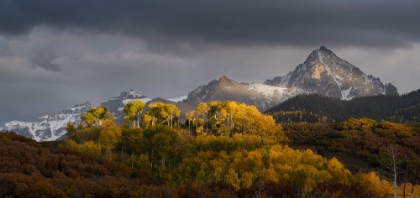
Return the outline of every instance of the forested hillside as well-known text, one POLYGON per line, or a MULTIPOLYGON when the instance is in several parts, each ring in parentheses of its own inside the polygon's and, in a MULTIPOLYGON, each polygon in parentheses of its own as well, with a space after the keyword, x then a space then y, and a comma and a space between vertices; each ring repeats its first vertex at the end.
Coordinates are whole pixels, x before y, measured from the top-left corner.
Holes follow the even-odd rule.
POLYGON ((366 117, 371 118, 377 121, 385 121, 398 122, 410 124, 420 123, 420 89, 400 96, 396 95, 382 95, 358 98, 347 101, 314 94, 310 95, 300 95, 290 99, 270 110, 266 112, 273 116, 277 123, 335 123, 344 121, 350 118, 361 118, 366 117))
MULTIPOLYGON (((9 133, 3 133, 0 137, 1 159, 0 182, 3 186, 0 191, 0 197, 12 196, 17 197, 38 196, 51 197, 388 197, 394 193, 392 179, 387 180, 379 177, 376 173, 361 168, 350 171, 335 157, 328 155, 331 151, 348 154, 346 149, 360 146, 361 142, 339 139, 347 136, 357 140, 366 137, 356 131, 370 130, 374 133, 390 133, 398 129, 396 136, 402 139, 413 162, 417 163, 418 150, 415 143, 418 129, 408 128, 404 125, 385 124, 379 125, 370 120, 351 120, 327 131, 336 131, 319 138, 315 130, 307 130, 304 124, 302 128, 285 127, 286 131, 270 116, 259 113, 255 107, 231 101, 200 103, 195 110, 187 113, 187 121, 185 125, 178 123, 179 110, 173 105, 158 102, 149 104, 148 110, 143 112, 144 104, 140 101, 133 101, 128 103, 124 109, 126 114, 127 124, 120 126, 116 125, 106 108, 101 107, 93 108, 82 116, 83 123, 75 127, 71 122, 68 126, 69 136, 64 142, 40 143, 9 133), (313 146, 315 151, 303 147, 313 146)), ((417 183, 415 179, 407 177, 407 180, 398 180, 396 194, 419 194, 419 187, 413 187, 409 181, 417 183)), ((379 155, 383 145, 378 143, 379 147, 365 146, 369 149, 378 149, 379 155)), ((407 170, 414 171, 411 160, 407 170)), ((375 159, 372 155, 369 150, 367 159, 375 159)), ((373 166, 377 162, 373 161, 368 165, 373 166)))
POLYGON ((326 157, 336 157, 341 161, 353 172, 360 172, 376 171, 384 178, 393 179, 394 170, 390 169, 392 163, 392 156, 394 153, 397 171, 397 179, 399 184, 410 183, 419 183, 420 179, 417 173, 420 172, 420 126, 415 126, 389 122, 383 122, 379 123, 371 119, 364 118, 362 119, 353 119, 334 125, 320 124, 302 124, 284 125, 284 129, 285 135, 289 138, 288 145, 296 149, 309 148, 326 157))

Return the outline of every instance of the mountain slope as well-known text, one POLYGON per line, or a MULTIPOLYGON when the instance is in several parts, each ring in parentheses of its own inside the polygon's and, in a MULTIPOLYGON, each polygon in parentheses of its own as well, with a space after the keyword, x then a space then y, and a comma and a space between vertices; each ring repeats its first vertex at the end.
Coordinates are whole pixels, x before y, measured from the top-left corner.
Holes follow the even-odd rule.
POLYGON ((235 81, 226 77, 227 76, 222 76, 219 80, 215 80, 211 81, 208 85, 203 85, 194 90, 188 94, 187 98, 184 102, 189 104, 193 104, 195 105, 201 102, 206 102, 214 100, 219 100, 223 101, 228 100, 233 100, 244 103, 249 104, 253 104, 252 98, 256 93, 247 89, 242 85, 235 81))
POLYGON ((61 137, 67 133, 66 128, 68 122, 80 123, 80 116, 93 106, 89 102, 85 102, 87 103, 74 105, 74 107, 65 109, 57 114, 41 116, 36 122, 25 122, 16 120, 6 123, 4 127, 0 127, 0 131, 13 131, 19 134, 36 140, 37 141, 50 141, 55 140, 61 137))

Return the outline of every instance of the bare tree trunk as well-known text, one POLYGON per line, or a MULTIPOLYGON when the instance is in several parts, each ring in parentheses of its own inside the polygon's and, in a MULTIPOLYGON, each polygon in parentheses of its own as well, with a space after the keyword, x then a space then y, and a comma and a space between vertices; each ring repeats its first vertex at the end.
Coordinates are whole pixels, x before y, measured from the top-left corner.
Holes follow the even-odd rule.
POLYGON ((138 112, 137 115, 137 128, 141 127, 140 126, 139 124, 140 122, 139 121, 140 117, 138 112))

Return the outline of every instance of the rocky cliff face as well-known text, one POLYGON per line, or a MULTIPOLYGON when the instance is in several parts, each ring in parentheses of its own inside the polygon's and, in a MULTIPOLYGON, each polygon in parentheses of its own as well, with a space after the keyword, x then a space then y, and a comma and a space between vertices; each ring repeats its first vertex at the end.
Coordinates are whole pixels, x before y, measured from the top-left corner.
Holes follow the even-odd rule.
POLYGON ((274 86, 288 88, 301 89, 303 93, 317 93, 323 95, 346 100, 358 97, 368 96, 382 94, 398 94, 396 87, 391 84, 383 84, 380 79, 366 74, 357 67, 340 58, 331 51, 325 47, 321 47, 321 48, 314 50, 303 63, 299 65, 291 72, 284 76, 276 77, 270 80, 266 80, 264 84, 274 86))

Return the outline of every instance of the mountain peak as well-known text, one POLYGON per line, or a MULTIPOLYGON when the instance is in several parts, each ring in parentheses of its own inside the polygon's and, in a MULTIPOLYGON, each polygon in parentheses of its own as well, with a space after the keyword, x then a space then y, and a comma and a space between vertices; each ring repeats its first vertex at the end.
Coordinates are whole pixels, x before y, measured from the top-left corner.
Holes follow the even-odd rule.
POLYGON ((320 51, 324 51, 331 52, 331 50, 330 50, 324 46, 322 46, 317 50, 320 51))
POLYGON ((118 96, 113 96, 111 100, 129 99, 141 98, 145 98, 147 96, 145 96, 141 94, 140 94, 132 89, 128 90, 130 91, 124 91, 118 96))
POLYGON ((221 77, 220 77, 218 82, 220 83, 218 84, 223 84, 230 83, 228 84, 232 83, 232 80, 227 77, 224 75, 221 77))
POLYGON ((77 107, 91 107, 92 106, 90 102, 88 101, 84 102, 86 103, 76 104, 73 106, 74 108, 77 107))
POLYGON ((311 59, 315 58, 321 61, 322 63, 322 59, 325 57, 336 57, 336 55, 329 49, 324 46, 321 46, 320 48, 313 50, 311 54, 308 56, 307 60, 313 60, 311 59))
POLYGON ((396 94, 397 92, 396 88, 392 85, 384 85, 380 80, 380 79, 366 74, 358 68, 334 54, 333 52, 324 46, 322 46, 318 49, 313 50, 304 63, 300 64, 290 73, 285 76, 276 77, 271 80, 267 80, 264 84, 282 87, 300 89, 304 93, 315 93, 331 97, 348 100, 357 97, 359 97, 391 93, 396 94))
POLYGON ((231 80, 227 77, 226 76, 226 75, 224 75, 220 77, 219 81, 231 80))
POLYGON ((248 104, 253 104, 252 98, 251 100, 249 96, 256 93, 248 90, 244 86, 237 82, 223 75, 219 80, 215 80, 211 81, 208 85, 204 85, 200 86, 196 89, 189 93, 184 103, 193 104, 197 104, 201 102, 207 102, 215 100, 223 101, 230 100, 234 100, 248 104))
POLYGON ((216 80, 216 79, 210 82, 209 85, 211 85, 215 87, 219 87, 223 88, 235 86, 238 84, 237 82, 229 78, 224 75, 220 77, 219 80, 216 80))

